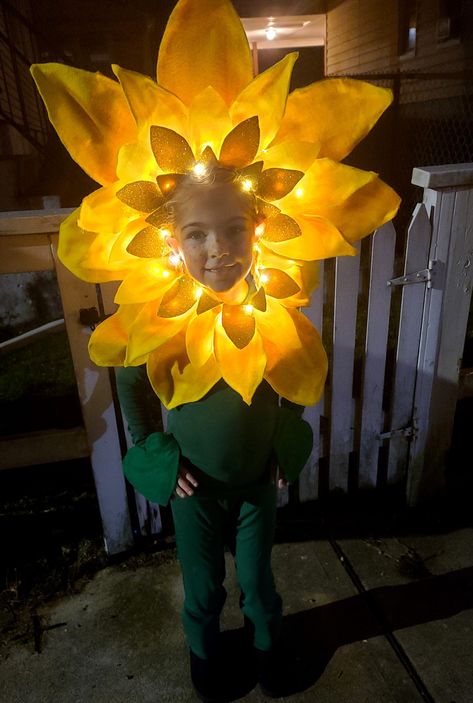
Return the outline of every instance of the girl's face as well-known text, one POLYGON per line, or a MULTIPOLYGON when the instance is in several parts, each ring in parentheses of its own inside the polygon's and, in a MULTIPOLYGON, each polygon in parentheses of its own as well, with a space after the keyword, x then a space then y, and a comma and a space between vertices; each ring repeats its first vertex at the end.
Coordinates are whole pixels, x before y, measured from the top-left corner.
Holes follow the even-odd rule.
POLYGON ((176 236, 168 239, 170 247, 183 258, 189 274, 196 280, 216 292, 225 292, 231 289, 249 273, 251 267, 255 237, 255 222, 247 201, 234 184, 229 183, 215 186, 195 186, 195 190, 177 207, 174 230, 176 236))

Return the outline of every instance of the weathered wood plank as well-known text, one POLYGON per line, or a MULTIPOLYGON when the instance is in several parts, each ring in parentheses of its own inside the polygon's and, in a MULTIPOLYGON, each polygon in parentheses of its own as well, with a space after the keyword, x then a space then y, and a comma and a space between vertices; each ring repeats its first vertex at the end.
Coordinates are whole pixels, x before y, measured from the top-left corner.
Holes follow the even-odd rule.
POLYGON ((371 241, 371 265, 363 379, 361 431, 360 435, 359 488, 375 487, 377 480, 379 441, 379 436, 383 428, 383 418, 382 405, 384 386, 391 295, 391 289, 387 283, 393 277, 395 243, 396 235, 393 224, 389 222, 377 231, 371 241))
MULTIPOLYGON (((305 407, 303 415, 304 419, 310 424, 313 432, 313 448, 310 457, 299 478, 299 496, 301 501, 315 500, 318 496, 318 464, 320 456, 320 418, 323 411, 324 402, 323 397, 315 406, 305 407)), ((304 309, 303 311, 308 318, 320 333, 322 329, 324 277, 323 272, 323 265, 321 261, 319 276, 319 286, 317 290, 313 295, 310 307, 304 309)))
POLYGON ((58 231, 61 223, 73 210, 73 208, 61 208, 59 209, 22 211, 4 212, 0 212, 0 235, 8 236, 18 234, 26 235, 30 237, 40 233, 54 233, 58 231))
MULTIPOLYGON (((391 407, 391 416, 390 431, 398 430, 412 425, 414 394, 425 291, 425 284, 403 285, 396 355, 395 376, 391 407)), ((431 234, 431 224, 424 204, 417 204, 408 231, 404 275, 425 269, 428 265, 431 234)), ((397 483, 404 478, 407 468, 409 443, 407 437, 395 436, 389 440, 387 482, 393 484, 397 483)))
POLYGON ((356 317, 360 263, 359 256, 337 258, 335 270, 335 295, 333 337, 333 355, 331 377, 331 426, 329 482, 330 490, 337 488, 347 491, 348 475, 349 455, 353 448, 354 425, 353 376, 355 337, 356 333, 356 317))
POLYGON ((0 274, 7 274, 27 272, 46 271, 54 271, 54 261, 51 251, 49 235, 45 234, 37 234, 27 235, 23 234, 0 237, 0 274))

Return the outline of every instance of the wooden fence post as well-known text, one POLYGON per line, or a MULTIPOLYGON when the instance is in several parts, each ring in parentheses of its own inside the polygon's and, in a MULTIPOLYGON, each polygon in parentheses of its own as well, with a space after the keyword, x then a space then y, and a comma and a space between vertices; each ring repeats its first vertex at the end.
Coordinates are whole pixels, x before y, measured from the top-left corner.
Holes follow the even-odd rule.
POLYGON ((465 340, 471 298, 473 265, 473 163, 417 168, 413 170, 412 182, 424 188, 424 203, 433 220, 433 231, 429 258, 433 263, 432 280, 425 296, 424 312, 417 369, 417 378, 414 403, 414 414, 417 419, 417 430, 412 441, 409 460, 407 495, 410 506, 437 493, 444 484, 444 474, 447 452, 450 444, 458 392, 460 366, 465 340))

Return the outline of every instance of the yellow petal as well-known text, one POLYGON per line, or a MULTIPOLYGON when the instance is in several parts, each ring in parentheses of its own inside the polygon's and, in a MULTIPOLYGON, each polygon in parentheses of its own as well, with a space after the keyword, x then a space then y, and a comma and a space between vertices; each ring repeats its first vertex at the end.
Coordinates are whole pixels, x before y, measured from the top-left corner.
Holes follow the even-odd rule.
POLYGON ((186 136, 188 116, 186 107, 178 97, 163 88, 150 78, 134 71, 124 69, 113 63, 112 69, 119 80, 139 129, 143 127, 149 128, 153 124, 166 127, 186 136))
POLYGON ((294 259, 298 259, 307 261, 324 259, 342 255, 356 255, 357 251, 346 240, 332 223, 320 217, 297 217, 293 216, 301 232, 301 236, 283 241, 270 241, 263 238, 266 246, 282 256, 294 259))
POLYGON ((114 262, 109 261, 111 250, 117 236, 112 233, 98 234, 94 232, 89 232, 79 227, 77 222, 80 208, 69 215, 60 226, 60 231, 58 251, 58 256, 62 263, 77 276, 86 281, 98 283, 123 279, 136 264, 136 258, 125 252, 123 257, 120 261, 114 262))
POLYGON ((184 137, 172 130, 164 127, 153 125, 150 129, 150 137, 151 147, 159 167, 164 171, 174 171, 182 174, 193 167, 195 161, 193 153, 188 143, 184 137))
POLYGON ((243 349, 250 343, 254 335, 256 327, 251 305, 251 311, 247 312, 245 306, 235 305, 223 305, 221 320, 222 325, 228 337, 238 349, 243 349))
POLYGON ((171 15, 160 46, 157 67, 158 83, 179 97, 188 106, 194 97, 209 85, 213 86, 229 106, 241 91, 252 79, 252 62, 247 38, 237 14, 229 0, 180 0, 171 15))
POLYGON ((100 231, 115 232, 120 232, 129 222, 138 218, 137 212, 117 198, 116 194, 123 185, 118 182, 111 185, 98 189, 83 199, 80 213, 79 226, 89 231, 102 232, 100 231))
POLYGON ((142 306, 140 305, 127 305, 119 307, 116 313, 115 313, 99 324, 92 334, 89 341, 89 355, 93 362, 100 366, 123 366, 125 361, 126 351, 129 335, 129 330, 142 306))
POLYGON ((258 184, 258 194, 262 199, 271 201, 280 199, 286 196, 293 189, 303 176, 304 174, 300 171, 277 168, 271 168, 262 172, 258 184))
POLYGON ((148 374, 152 386, 162 402, 169 410, 183 404, 197 401, 205 395, 220 379, 221 375, 213 355, 201 366, 195 366, 190 363, 186 350, 184 333, 180 333, 149 355, 147 366, 148 374))
POLYGON ((185 328, 192 314, 192 309, 180 316, 171 318, 166 318, 158 317, 156 300, 145 304, 140 312, 136 317, 133 325, 130 331, 126 360, 126 364, 132 364, 138 358, 140 358, 156 349, 180 332, 185 328))
POLYGON ((261 337, 258 333, 254 334, 248 345, 241 349, 237 348, 227 335, 221 323, 217 320, 215 339, 215 355, 220 367, 223 379, 235 390, 239 393, 244 401, 249 405, 256 389, 261 383, 266 365, 266 358, 261 337))
POLYGON ((162 297, 173 285, 176 279, 176 274, 169 269, 167 257, 155 261, 145 261, 137 263, 133 271, 130 272, 121 284, 115 296, 115 303, 120 304, 142 303, 150 301, 156 301, 156 310, 162 297))
POLYGON ((49 117, 61 140, 75 161, 94 179, 104 186, 116 180, 117 157, 120 147, 125 143, 134 141, 137 133, 136 126, 124 95, 118 83, 98 73, 92 73, 60 64, 48 63, 33 65, 30 70, 47 108, 49 117))
POLYGON ((209 146, 213 153, 218 153, 224 137, 231 129, 232 125, 227 106, 223 99, 212 86, 208 86, 194 98, 189 108, 189 141, 196 157, 202 158, 202 152, 209 146))
POLYGON ((320 157, 326 156, 336 160, 342 160, 371 129, 392 100, 392 91, 365 82, 346 78, 338 78, 324 80, 294 91, 288 97, 285 114, 274 143, 278 143, 287 139, 320 143, 321 147, 320 157))
POLYGON ((136 143, 122 145, 118 156, 117 171, 117 175, 120 180, 125 183, 142 179, 153 180, 156 176, 159 170, 152 152, 149 137, 149 129, 146 131, 145 138, 136 143))
POLYGON ((215 308, 197 315, 190 321, 186 331, 186 347, 188 356, 191 362, 196 366, 202 366, 214 352, 214 338, 215 322, 220 310, 215 308))
POLYGON ((258 115, 261 131, 261 148, 266 147, 272 140, 278 131, 285 108, 293 66, 298 56, 298 52, 292 52, 265 71, 257 75, 242 91, 231 106, 230 111, 232 119, 235 124, 254 115, 258 115))
POLYGON ((331 222, 350 243, 357 241, 394 217, 400 204, 399 196, 388 186, 380 180, 376 174, 334 162, 329 159, 317 159, 294 190, 278 203, 282 210, 296 219, 301 228, 312 217, 322 217, 331 222), (296 217, 297 213, 302 214, 303 218, 296 217))
POLYGON ((320 149, 320 145, 316 143, 305 142, 301 141, 287 140, 265 149, 260 155, 264 160, 264 164, 265 168, 269 168, 280 167, 288 169, 293 169, 305 172, 319 155, 320 149))
POLYGON ((259 246, 258 269, 261 285, 265 285, 264 275, 268 269, 277 269, 286 273, 299 288, 298 292, 281 301, 285 307, 297 307, 309 305, 310 299, 310 295, 319 283, 319 265, 318 261, 306 261, 290 259, 279 255, 269 249, 261 242, 259 246))
POLYGON ((317 402, 322 394, 327 372, 327 358, 318 332, 304 315, 296 310, 287 310, 277 303, 271 302, 267 309, 272 314, 256 313, 258 329, 262 334, 264 347, 267 358, 267 365, 264 377, 278 394, 297 404, 304 405, 311 405, 317 402))

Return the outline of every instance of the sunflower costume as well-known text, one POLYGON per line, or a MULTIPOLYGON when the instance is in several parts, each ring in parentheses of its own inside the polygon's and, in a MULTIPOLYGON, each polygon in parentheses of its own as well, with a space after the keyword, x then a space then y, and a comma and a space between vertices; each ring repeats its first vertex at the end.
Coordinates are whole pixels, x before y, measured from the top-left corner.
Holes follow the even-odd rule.
MULTIPOLYGON (((399 196, 376 175, 339 163, 368 132, 392 100, 390 91, 350 79, 324 80, 288 94, 291 72, 298 53, 292 53, 255 78, 246 34, 229 0, 179 0, 170 18, 160 46, 157 64, 157 81, 114 65, 116 80, 58 64, 35 64, 31 71, 58 134, 73 158, 101 187, 83 199, 81 205, 60 227, 59 257, 74 274, 89 282, 121 281, 115 299, 119 309, 94 330, 89 345, 91 358, 99 365, 119 367, 118 384, 136 443, 123 462, 128 478, 149 498, 166 504, 174 488, 181 451, 199 471, 203 491, 215 498, 213 522, 221 524, 245 493, 247 510, 260 504, 259 544, 264 546, 260 578, 268 595, 265 608, 257 599, 251 576, 252 555, 240 555, 239 573, 244 612, 256 626, 255 642, 261 650, 270 648, 281 612, 269 564, 274 518, 274 497, 266 469, 273 448, 289 479, 295 479, 311 449, 310 430, 293 408, 279 405, 278 396, 300 406, 315 404, 322 393, 328 365, 319 334, 298 308, 308 305, 317 283, 317 261, 330 257, 357 254, 353 244, 393 217, 399 205, 399 196), (255 246, 245 299, 228 300, 195 280, 174 261, 166 241, 171 225, 166 204, 188 172, 204 170, 211 161, 235 170, 242 189, 252 193, 265 227, 255 246), (137 386, 147 379, 163 404, 170 410, 168 435, 151 432, 135 398, 137 386), (211 440, 205 447, 196 440, 212 426, 211 440), (157 460, 162 469, 157 477, 157 460)), ((221 580, 220 561, 216 572, 204 574, 198 590, 205 598, 186 600, 184 620, 192 650, 203 657, 209 655, 223 598, 222 587, 212 594, 208 584, 221 580)), ((195 498, 172 502, 183 565, 193 558, 185 536, 203 529, 198 507, 193 514, 185 512, 195 498)))

